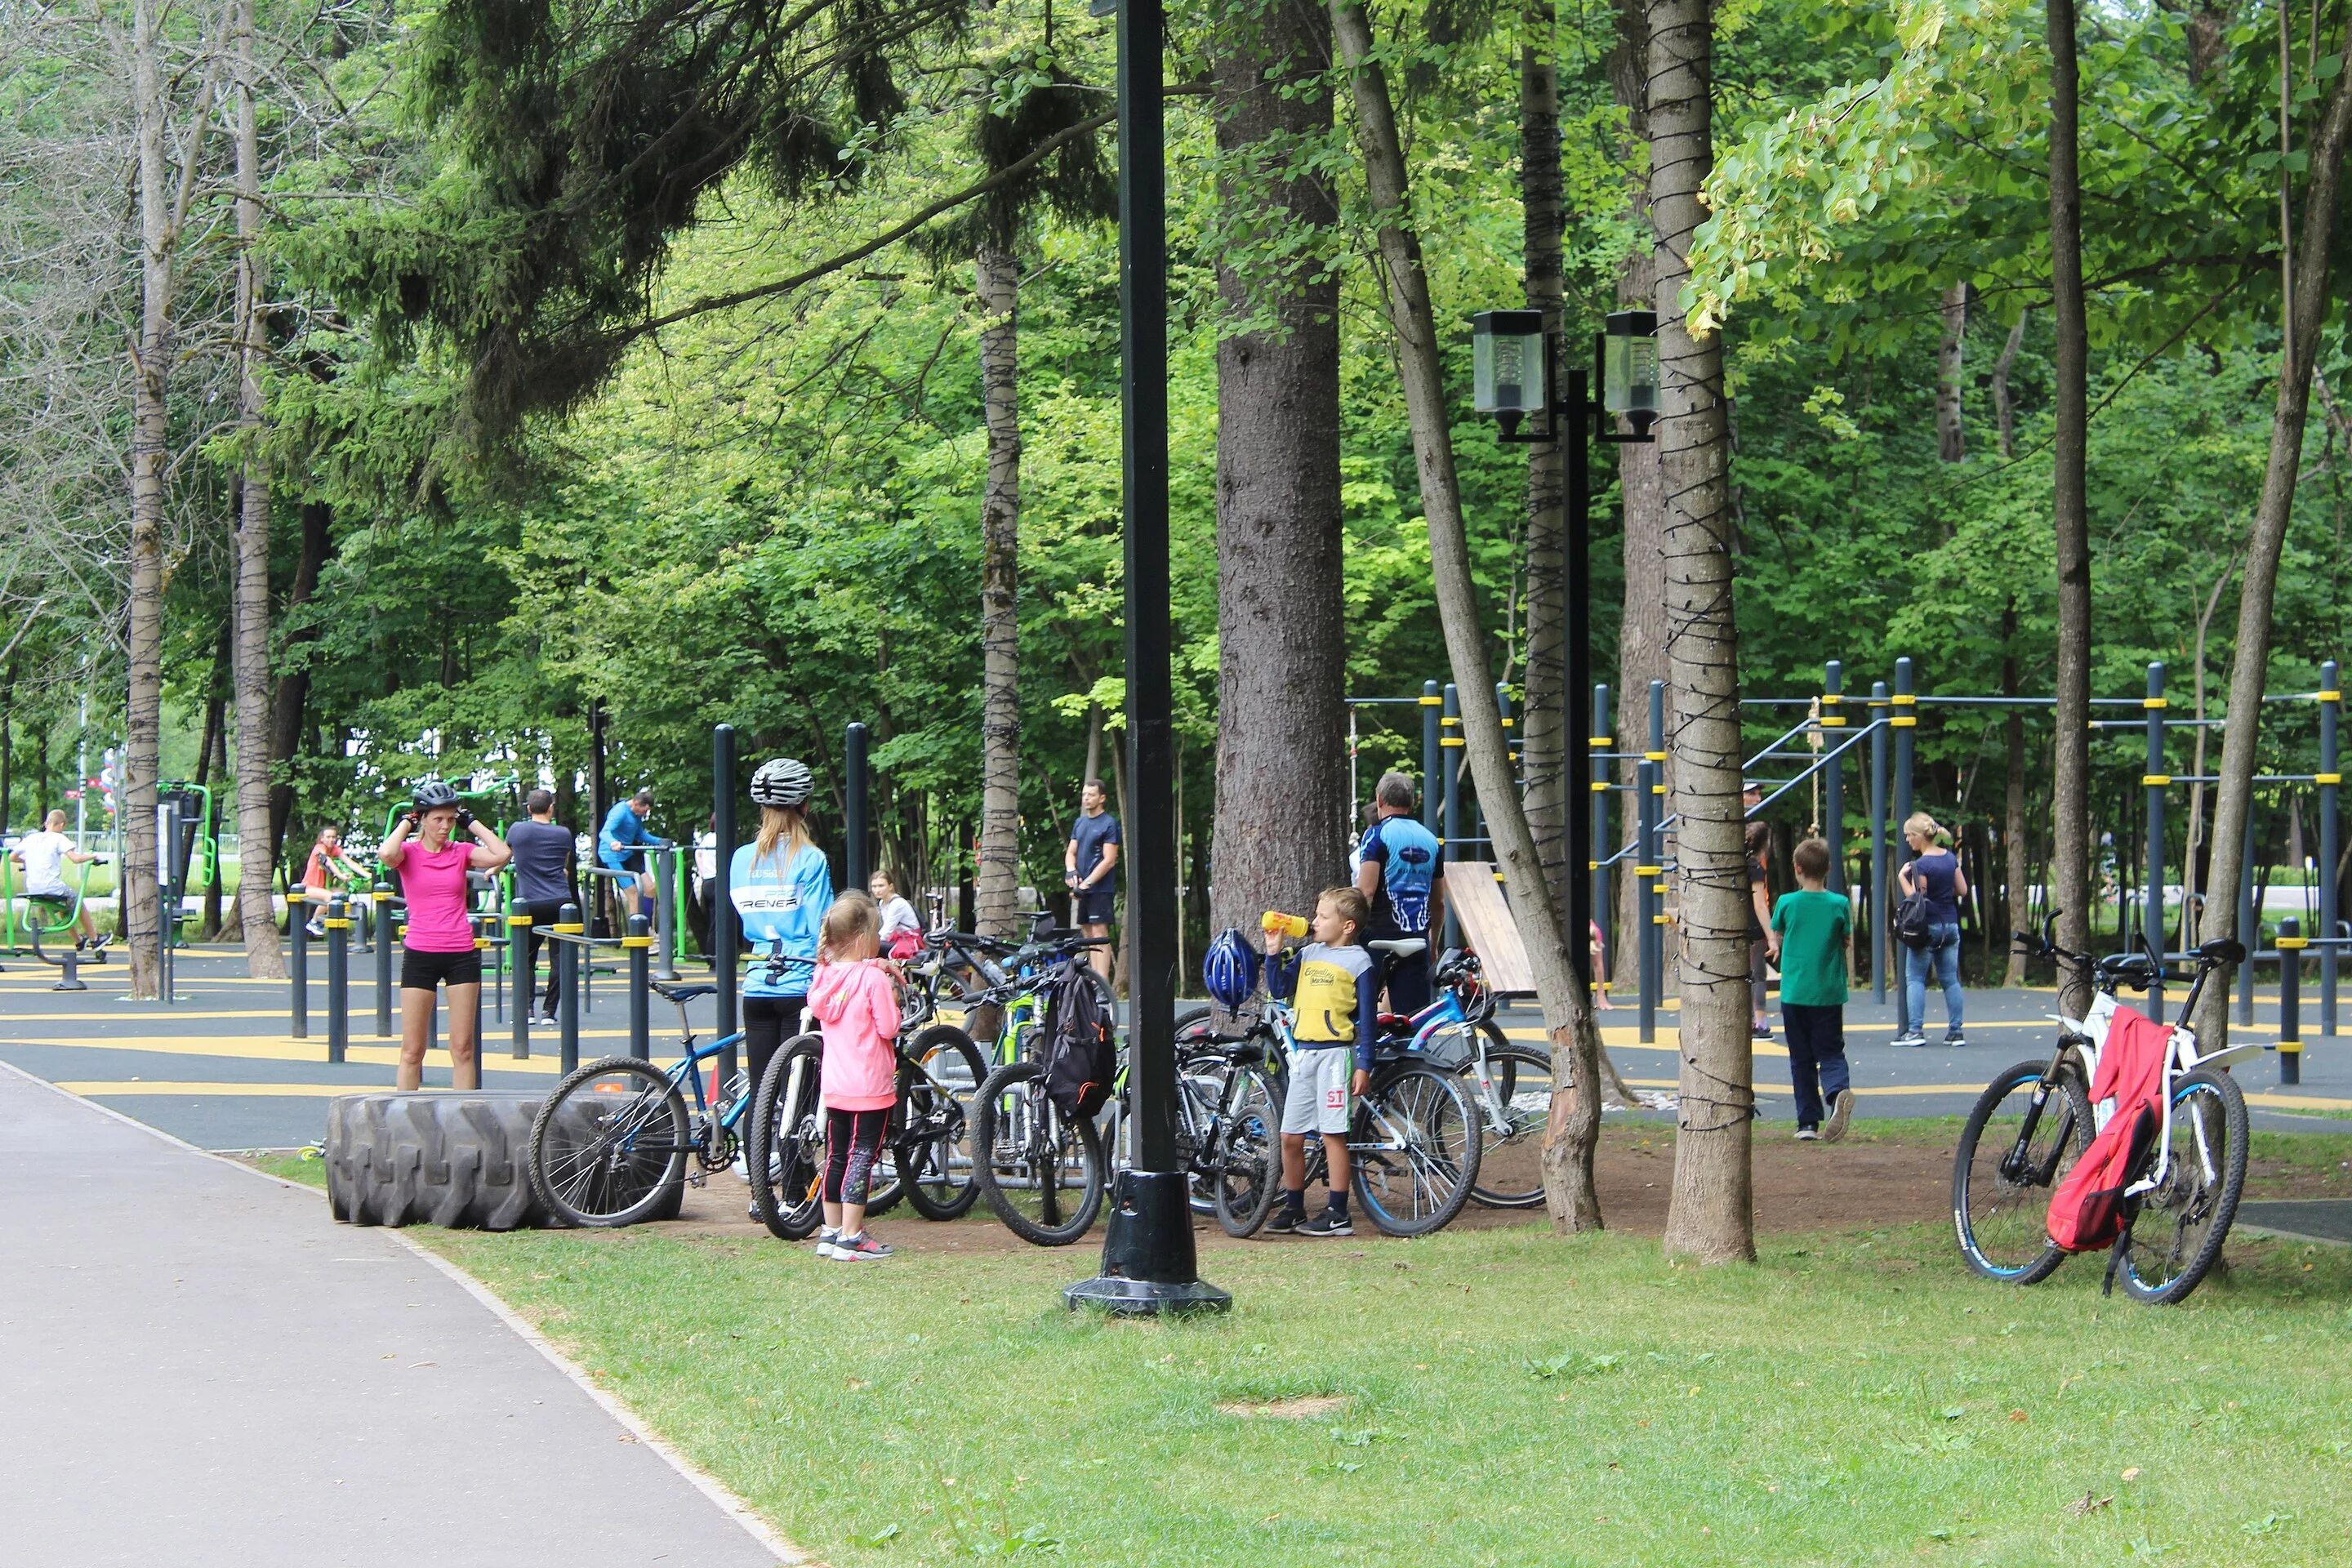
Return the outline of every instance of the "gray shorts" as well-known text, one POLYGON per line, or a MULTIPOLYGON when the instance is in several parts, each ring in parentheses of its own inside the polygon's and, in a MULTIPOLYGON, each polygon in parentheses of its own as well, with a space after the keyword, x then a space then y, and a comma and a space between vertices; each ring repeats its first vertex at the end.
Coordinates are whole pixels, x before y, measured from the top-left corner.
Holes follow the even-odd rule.
POLYGON ((1350 1087, 1354 1067, 1354 1052, 1349 1046, 1295 1049, 1290 1058, 1281 1130, 1286 1134, 1346 1134, 1350 1123, 1350 1087))

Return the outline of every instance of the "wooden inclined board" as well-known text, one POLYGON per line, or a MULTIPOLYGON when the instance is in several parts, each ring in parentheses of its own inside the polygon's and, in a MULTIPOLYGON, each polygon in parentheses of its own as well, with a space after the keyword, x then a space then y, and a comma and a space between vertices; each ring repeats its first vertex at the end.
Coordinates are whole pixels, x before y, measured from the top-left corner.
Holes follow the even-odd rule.
POLYGON ((1507 994, 1532 994, 1536 989, 1530 962, 1492 863, 1466 861, 1444 862, 1445 902, 1460 927, 1466 944, 1478 955, 1486 984, 1494 992, 1507 994))

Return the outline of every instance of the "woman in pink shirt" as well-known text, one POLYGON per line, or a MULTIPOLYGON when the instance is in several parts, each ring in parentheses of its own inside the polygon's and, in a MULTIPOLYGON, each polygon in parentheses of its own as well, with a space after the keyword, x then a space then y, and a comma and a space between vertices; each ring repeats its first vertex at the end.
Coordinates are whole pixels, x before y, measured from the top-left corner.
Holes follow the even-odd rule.
POLYGON ((479 1089, 476 1028, 481 967, 467 909, 468 871, 494 871, 507 864, 512 852, 495 832, 460 807, 456 791, 443 781, 429 779, 415 785, 412 807, 380 847, 379 863, 398 871, 408 910, 401 977, 404 1037, 394 1086, 403 1090, 418 1089, 437 984, 447 985, 449 1005, 448 1032, 453 1089, 479 1089), (453 834, 461 829, 470 836, 470 844, 452 843, 453 834))
POLYGON ((873 899, 852 891, 833 902, 822 921, 817 963, 807 998, 807 1010, 820 1024, 823 1038, 821 1080, 827 1121, 827 1161, 822 1197, 824 1219, 816 1250, 820 1257, 844 1261, 887 1259, 892 1249, 864 1233, 865 1209, 871 1174, 897 1097, 896 1037, 902 1022, 891 966, 878 957, 881 919, 873 899))

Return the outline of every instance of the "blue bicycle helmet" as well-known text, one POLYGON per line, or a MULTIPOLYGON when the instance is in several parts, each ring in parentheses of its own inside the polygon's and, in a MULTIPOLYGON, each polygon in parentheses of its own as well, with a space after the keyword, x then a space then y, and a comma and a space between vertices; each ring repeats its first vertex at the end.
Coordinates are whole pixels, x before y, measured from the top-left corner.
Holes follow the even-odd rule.
POLYGON ((1204 955, 1203 978, 1208 995, 1229 1011, 1243 1006, 1255 992, 1260 975, 1260 955, 1238 928, 1226 928, 1211 943, 1204 955))

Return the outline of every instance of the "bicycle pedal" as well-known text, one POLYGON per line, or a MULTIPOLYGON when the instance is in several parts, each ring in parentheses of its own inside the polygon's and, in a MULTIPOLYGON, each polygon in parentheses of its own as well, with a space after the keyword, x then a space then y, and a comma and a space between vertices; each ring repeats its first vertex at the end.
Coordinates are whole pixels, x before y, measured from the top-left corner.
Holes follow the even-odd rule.
POLYGON ((686 1175, 687 1184, 698 1189, 707 1186, 708 1176, 706 1173, 691 1170, 686 1175))

